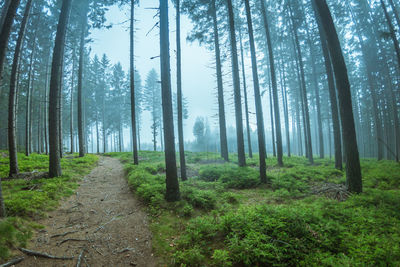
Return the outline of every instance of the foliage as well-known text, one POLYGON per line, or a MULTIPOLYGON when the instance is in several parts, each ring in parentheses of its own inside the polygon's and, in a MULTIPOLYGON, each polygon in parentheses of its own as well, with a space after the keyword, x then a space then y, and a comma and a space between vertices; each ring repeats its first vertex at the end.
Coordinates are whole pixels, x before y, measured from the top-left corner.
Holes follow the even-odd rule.
POLYGON ((312 188, 326 183, 333 184, 344 184, 345 179, 342 171, 333 168, 334 161, 317 159, 315 165, 309 165, 306 159, 297 157, 285 158, 285 167, 278 167, 273 159, 267 159, 269 184, 260 186, 256 163, 251 167, 240 168, 233 164, 217 164, 205 161, 202 153, 189 153, 191 159, 198 159, 194 168, 199 168, 199 177, 181 183, 182 200, 176 203, 166 203, 163 199, 165 187, 164 174, 157 171, 157 166, 164 161, 161 153, 141 152, 140 156, 146 158, 146 162, 138 166, 131 165, 131 155, 126 153, 111 154, 119 157, 124 161, 130 182, 141 198, 147 202, 153 215, 152 228, 154 238, 153 243, 156 252, 168 264, 175 266, 351 266, 383 265, 395 266, 400 264, 400 206, 399 181, 400 166, 394 162, 369 160, 362 160, 365 193, 358 195, 352 195, 346 200, 340 202, 315 193, 312 188))
MULTIPOLYGON (((27 221, 45 216, 45 212, 53 209, 58 205, 58 201, 63 197, 71 195, 78 186, 77 182, 94 167, 99 157, 92 155, 87 155, 81 159, 75 154, 62 158, 61 163, 63 170, 63 176, 56 178, 51 178, 35 179, 31 180, 27 179, 18 179, 2 181, 3 191, 3 195, 7 213, 10 217, 0 222, 0 259, 5 259, 9 257, 9 247, 24 246, 31 236, 30 230, 35 226, 27 221)), ((32 154, 28 157, 23 154, 18 154, 20 171, 25 173, 38 172, 45 172, 48 168, 48 155, 32 154)), ((0 177, 7 177, 8 173, 8 157, 0 157, 0 177)))

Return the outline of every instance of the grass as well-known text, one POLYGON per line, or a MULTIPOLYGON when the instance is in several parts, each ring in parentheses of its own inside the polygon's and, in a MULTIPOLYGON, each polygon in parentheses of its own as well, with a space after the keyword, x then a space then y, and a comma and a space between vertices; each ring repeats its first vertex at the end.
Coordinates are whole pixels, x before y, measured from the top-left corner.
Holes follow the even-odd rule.
POLYGON ((309 165, 306 159, 298 157, 284 158, 285 167, 279 168, 274 158, 267 159, 269 185, 263 185, 258 182, 257 158, 247 159, 248 167, 240 168, 233 163, 222 163, 217 155, 194 153, 187 153, 188 168, 199 174, 180 184, 182 201, 171 203, 164 202, 165 186, 164 161, 163 154, 158 152, 141 152, 139 156, 142 160, 140 166, 133 166, 130 153, 111 153, 110 156, 117 157, 124 163, 129 183, 147 206, 152 219, 153 245, 156 253, 168 266, 383 266, 400 266, 400 165, 391 161, 362 160, 364 193, 357 195, 351 195, 342 202, 317 193, 312 189, 326 184, 335 185, 344 185, 345 181, 344 172, 334 169, 334 161, 317 159, 315 165, 309 165))
MULTIPOLYGON (((33 223, 38 219, 46 215, 47 212, 57 207, 60 199, 71 195, 78 186, 77 182, 93 168, 97 164, 98 157, 94 155, 87 155, 82 158, 78 158, 74 153, 73 157, 63 158, 61 162, 63 173, 61 177, 49 179, 37 179, 33 180, 21 179, 2 181, 3 195, 7 214, 9 217, 0 221, 0 260, 5 260, 10 257, 10 248, 25 246, 32 234, 31 229, 41 226, 33 223)), ((33 154, 27 157, 23 154, 18 154, 20 172, 44 172, 48 170, 48 155, 33 154)), ((2 152, 0 158, 0 177, 7 177, 9 170, 9 160, 6 152, 2 152)))

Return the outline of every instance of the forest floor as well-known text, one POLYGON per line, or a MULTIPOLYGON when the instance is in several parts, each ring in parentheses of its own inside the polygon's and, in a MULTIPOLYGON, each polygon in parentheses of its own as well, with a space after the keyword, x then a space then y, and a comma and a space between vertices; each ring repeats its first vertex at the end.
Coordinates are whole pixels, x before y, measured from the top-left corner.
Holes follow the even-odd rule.
POLYGON ((50 212, 46 218, 37 222, 45 227, 37 230, 32 241, 28 245, 28 249, 57 256, 74 257, 70 260, 52 259, 24 255, 25 260, 17 266, 77 266, 78 256, 82 253, 82 266, 105 266, 156 266, 156 260, 152 253, 151 235, 146 214, 142 209, 140 202, 133 195, 126 181, 121 163, 116 159, 101 156, 97 167, 81 181, 76 193, 63 202, 58 209, 50 212))

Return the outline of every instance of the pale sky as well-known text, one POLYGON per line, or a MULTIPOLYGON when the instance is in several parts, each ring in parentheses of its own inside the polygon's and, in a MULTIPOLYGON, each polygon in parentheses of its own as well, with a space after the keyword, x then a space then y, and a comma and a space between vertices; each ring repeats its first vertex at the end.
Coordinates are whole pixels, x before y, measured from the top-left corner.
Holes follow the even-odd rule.
MULTIPOLYGON (((189 103, 189 119, 185 121, 185 140, 193 139, 192 129, 195 120, 197 116, 203 116, 208 117, 212 125, 216 125, 217 121, 215 118, 217 112, 216 85, 214 76, 215 72, 213 68, 213 51, 209 51, 195 43, 186 42, 187 33, 191 30, 192 26, 189 20, 183 15, 181 20, 182 42, 182 71, 183 93, 189 103), (214 119, 210 118, 214 115, 214 119)), ((160 2, 156 0, 147 0, 142 2, 136 9, 135 58, 135 62, 136 70, 140 73, 143 83, 150 69, 154 68, 159 72, 160 65, 159 58, 151 60, 150 58, 159 55, 159 29, 155 28, 148 34, 158 20, 155 16, 156 10, 148 8, 157 8, 160 2)), ((95 53, 100 57, 104 52, 114 64, 120 61, 125 71, 129 71, 129 22, 122 24, 121 23, 129 19, 130 6, 127 6, 121 10, 117 7, 112 7, 107 14, 108 23, 116 24, 113 28, 109 29, 94 30, 91 35, 94 42, 90 44, 92 48, 92 57, 95 53)), ((176 92, 176 68, 175 51, 176 47, 175 36, 175 10, 170 2, 169 22, 170 28, 170 45, 172 90, 176 92)), ((142 135, 144 138, 143 142, 151 142, 150 125, 145 123, 143 126, 142 135)), ((150 114, 143 114, 144 121, 150 121, 150 114)), ((231 120, 232 116, 228 116, 228 125, 233 124, 231 120)), ((227 106, 227 112, 230 113, 231 109, 227 106)))

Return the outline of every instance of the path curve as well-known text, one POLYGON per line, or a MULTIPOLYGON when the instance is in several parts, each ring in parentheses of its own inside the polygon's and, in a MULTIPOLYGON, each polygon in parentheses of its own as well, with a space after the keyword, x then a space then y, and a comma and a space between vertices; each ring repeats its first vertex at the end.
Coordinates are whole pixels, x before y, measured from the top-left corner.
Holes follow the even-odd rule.
POLYGON ((125 179, 122 164, 116 159, 105 157, 100 157, 98 165, 91 173, 84 178, 75 194, 62 203, 56 211, 50 212, 48 218, 38 222, 46 227, 36 232, 34 240, 28 245, 29 249, 57 256, 74 256, 74 260, 57 260, 28 256, 17 266, 76 266, 78 257, 84 249, 81 266, 141 266, 150 267, 157 266, 157 262, 152 253, 151 234, 148 219, 141 204, 133 195, 125 179))

